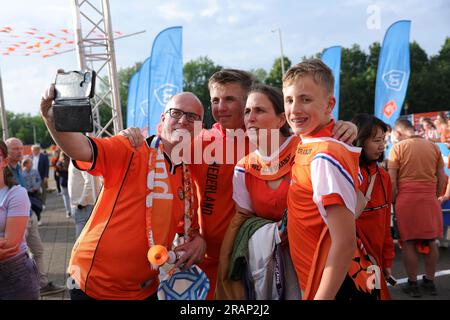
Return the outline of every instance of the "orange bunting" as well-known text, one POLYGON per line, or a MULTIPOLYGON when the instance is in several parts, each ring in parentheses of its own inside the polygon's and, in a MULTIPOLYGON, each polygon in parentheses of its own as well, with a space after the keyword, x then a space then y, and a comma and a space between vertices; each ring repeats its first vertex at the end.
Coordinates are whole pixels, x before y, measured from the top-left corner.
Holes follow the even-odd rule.
MULTIPOLYGON (((70 45, 71 49, 76 43, 74 38, 73 31, 68 28, 57 29, 52 32, 50 32, 36 28, 31 28, 18 30, 8 26, 0 27, 0 55, 7 56, 11 55, 30 56, 37 54, 43 58, 47 58, 59 53, 70 45)), ((91 33, 93 34, 98 38, 106 38, 106 35, 99 28, 91 33)), ((120 36, 124 34, 122 31, 113 31, 114 36, 120 36)))

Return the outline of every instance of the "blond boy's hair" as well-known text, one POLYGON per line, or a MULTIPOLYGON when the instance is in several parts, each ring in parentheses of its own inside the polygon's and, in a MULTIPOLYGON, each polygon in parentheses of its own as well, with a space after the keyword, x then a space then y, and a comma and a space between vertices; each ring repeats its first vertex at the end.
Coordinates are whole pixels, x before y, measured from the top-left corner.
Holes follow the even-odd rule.
POLYGON ((324 63, 319 59, 308 59, 291 67, 286 73, 283 78, 283 87, 289 86, 294 82, 300 78, 306 76, 311 76, 315 83, 319 85, 325 89, 328 94, 333 94, 334 90, 334 78, 331 69, 324 63))

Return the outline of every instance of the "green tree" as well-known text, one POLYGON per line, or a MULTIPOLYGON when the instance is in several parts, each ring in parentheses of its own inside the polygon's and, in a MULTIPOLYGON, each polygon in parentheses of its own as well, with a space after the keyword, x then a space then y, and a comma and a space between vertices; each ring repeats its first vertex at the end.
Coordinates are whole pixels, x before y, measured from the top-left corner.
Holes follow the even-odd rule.
POLYGON ((17 113, 17 114, 7 111, 7 117, 8 125, 9 137, 16 137, 20 139, 24 144, 28 145, 38 143, 44 148, 46 148, 54 143, 40 115, 32 116, 29 114, 17 113))
POLYGON ((253 74, 260 83, 265 83, 268 76, 268 74, 266 70, 262 68, 258 68, 256 69, 252 69, 248 71, 253 74))
POLYGON ((426 53, 420 46, 418 43, 414 42, 410 44, 410 75, 408 85, 407 94, 404 102, 408 104, 408 113, 414 113, 432 111, 433 107, 429 105, 430 93, 426 92, 431 89, 428 80, 428 76, 427 74, 430 69, 430 62, 426 53))
POLYGON ((373 114, 374 91, 370 89, 370 84, 371 78, 366 74, 368 57, 360 48, 359 46, 355 44, 350 48, 342 48, 342 50, 340 84, 340 102, 339 119, 350 120, 356 113, 369 113, 373 114))
POLYGON ((424 86, 423 93, 427 93, 426 98, 423 99, 423 103, 428 105, 431 109, 436 111, 445 110, 450 110, 450 90, 449 86, 450 80, 450 38, 447 37, 441 49, 437 55, 430 58, 429 66, 423 69, 424 86))
MULTIPOLYGON (((282 88, 282 67, 281 69, 282 64, 281 57, 276 59, 275 60, 272 67, 265 81, 265 83, 275 87, 282 88)), ((290 68, 292 63, 290 59, 286 57, 283 57, 284 67, 285 72, 290 68)))
POLYGON ((209 78, 216 72, 222 69, 221 65, 216 65, 212 60, 205 56, 190 61, 185 64, 183 68, 184 81, 183 82, 184 91, 192 92, 198 96, 202 103, 205 109, 204 124, 205 128, 210 128, 214 122, 211 111, 208 84, 209 78))

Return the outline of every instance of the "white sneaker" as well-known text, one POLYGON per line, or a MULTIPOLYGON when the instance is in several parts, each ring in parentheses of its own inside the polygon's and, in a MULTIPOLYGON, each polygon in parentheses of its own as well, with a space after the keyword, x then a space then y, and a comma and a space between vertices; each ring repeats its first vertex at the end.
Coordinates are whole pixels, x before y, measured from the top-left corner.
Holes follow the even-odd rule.
POLYGON ((40 226, 42 225, 42 221, 38 221, 37 225, 40 226))
POLYGON ((71 213, 66 213, 66 218, 71 218, 71 213))

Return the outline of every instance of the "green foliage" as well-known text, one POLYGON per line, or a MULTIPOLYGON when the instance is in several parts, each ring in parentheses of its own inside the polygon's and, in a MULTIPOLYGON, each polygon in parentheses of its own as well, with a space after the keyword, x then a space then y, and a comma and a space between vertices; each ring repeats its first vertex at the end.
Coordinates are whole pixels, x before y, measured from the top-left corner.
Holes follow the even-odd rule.
POLYGON ((48 147, 54 143, 41 117, 42 116, 32 116, 29 114, 25 114, 21 113, 15 114, 11 112, 7 111, 7 114, 9 137, 16 137, 20 139, 26 145, 38 143, 44 148, 48 147), (34 136, 37 136, 35 141, 34 136))
MULTIPOLYGON (((265 83, 275 87, 282 88, 282 64, 281 57, 276 59, 275 60, 272 67, 265 81, 265 83)), ((284 70, 285 72, 290 68, 291 64, 292 64, 290 59, 286 57, 283 57, 284 70)))
POLYGON ((223 68, 219 65, 216 65, 212 60, 205 56, 190 61, 185 64, 183 68, 184 81, 183 82, 183 90, 186 91, 191 92, 197 95, 201 101, 205 109, 204 122, 203 120, 205 128, 210 128, 214 122, 211 111, 208 85, 208 81, 211 75, 223 68))
POLYGON ((258 68, 256 69, 252 69, 248 71, 253 74, 257 79, 260 83, 265 83, 268 76, 268 75, 267 71, 262 68, 258 68))

